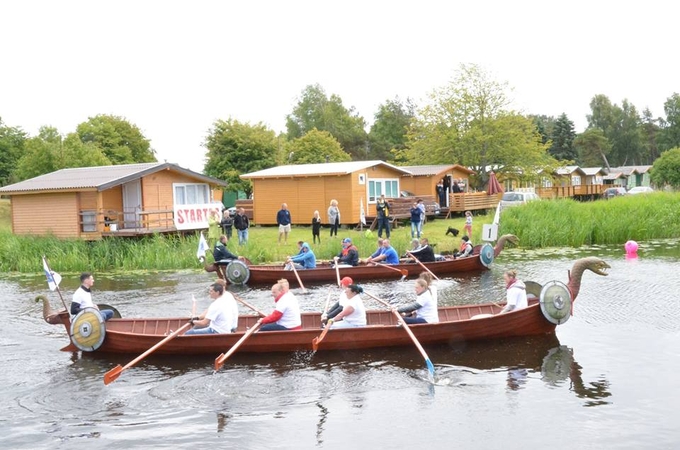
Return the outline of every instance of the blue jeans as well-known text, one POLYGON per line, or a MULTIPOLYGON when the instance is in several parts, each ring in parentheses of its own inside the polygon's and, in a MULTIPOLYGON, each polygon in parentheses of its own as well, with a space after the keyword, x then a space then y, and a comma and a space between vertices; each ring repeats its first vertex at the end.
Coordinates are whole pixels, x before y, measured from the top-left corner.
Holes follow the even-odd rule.
POLYGON ((288 329, 276 323, 269 323, 260 327, 260 331, 287 331, 288 329))
POLYGON ((385 217, 381 218, 378 218, 378 237, 382 237, 382 231, 384 228, 386 232, 386 236, 389 240, 390 234, 390 232, 389 217, 385 217))
POLYGON ((100 310, 100 313, 105 321, 107 321, 112 318, 113 318, 114 312, 111 310, 100 310))
POLYGON ((420 238, 421 231, 421 227, 420 226, 421 222, 411 222, 411 237, 414 238, 416 233, 417 235, 417 237, 420 238))
POLYGON ((246 230, 238 230, 238 233, 239 245, 244 245, 247 243, 248 239, 248 229, 244 229, 246 230))
POLYGON ((201 328, 197 329, 193 328, 189 330, 184 334, 186 335, 192 335, 213 334, 219 334, 218 332, 210 327, 205 327, 207 328, 201 328))
POLYGON ((410 324, 420 324, 427 323, 425 319, 421 317, 404 317, 403 319, 405 323, 410 324))

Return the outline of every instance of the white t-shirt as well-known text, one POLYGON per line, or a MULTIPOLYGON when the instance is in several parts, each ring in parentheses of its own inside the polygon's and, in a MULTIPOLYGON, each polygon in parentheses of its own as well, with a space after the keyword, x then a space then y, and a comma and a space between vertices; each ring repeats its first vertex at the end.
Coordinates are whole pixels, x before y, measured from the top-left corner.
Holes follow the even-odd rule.
POLYGON ((517 310, 527 308, 528 304, 526 292, 526 287, 524 283, 520 280, 516 280, 513 284, 507 291, 507 304, 514 306, 513 310, 517 310))
POLYGON ((275 309, 283 314, 283 315, 276 323, 286 328, 295 328, 301 326, 301 319, 299 306, 298 302, 293 293, 289 291, 282 296, 276 303, 275 309))
POLYGON ((95 307, 94 302, 93 304, 91 293, 84 290, 82 286, 77 289, 73 295, 72 300, 74 303, 78 303, 80 306, 80 308, 95 307))
POLYGON ((439 323, 439 316, 437 307, 437 303, 429 290, 425 290, 422 294, 418 295, 416 302, 422 306, 416 310, 417 317, 421 317, 428 323, 439 323))
POLYGON ((209 307, 205 317, 210 320, 210 327, 219 333, 231 333, 231 329, 238 327, 238 307, 234 298, 230 293, 224 293, 223 295, 213 301, 209 307))
POLYGON ((351 298, 344 297, 344 303, 343 308, 350 306, 354 308, 354 311, 350 314, 342 318, 348 325, 357 326, 366 326, 367 323, 365 307, 362 300, 360 295, 358 294, 351 298))

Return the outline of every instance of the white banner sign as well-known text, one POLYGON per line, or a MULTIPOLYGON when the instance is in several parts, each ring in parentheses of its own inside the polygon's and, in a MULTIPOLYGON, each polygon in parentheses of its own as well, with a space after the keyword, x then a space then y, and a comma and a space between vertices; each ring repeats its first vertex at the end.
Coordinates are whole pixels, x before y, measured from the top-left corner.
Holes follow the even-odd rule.
POLYGON ((174 221, 175 227, 179 230, 203 229, 208 228, 208 217, 216 212, 220 214, 220 205, 214 204, 198 204, 194 205, 174 205, 174 221))

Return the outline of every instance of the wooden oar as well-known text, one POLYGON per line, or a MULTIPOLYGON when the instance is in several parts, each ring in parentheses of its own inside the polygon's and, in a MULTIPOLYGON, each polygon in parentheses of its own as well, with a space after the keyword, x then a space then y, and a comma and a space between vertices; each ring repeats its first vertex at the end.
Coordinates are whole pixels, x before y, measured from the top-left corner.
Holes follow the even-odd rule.
POLYGON ((440 279, 416 257, 411 254, 412 253, 407 252, 407 254, 411 255, 419 265, 424 269, 435 279, 439 281, 440 281, 440 279))
MULTIPOLYGON (((317 351, 319 343, 323 340, 330 329, 333 321, 331 318, 327 323, 322 333, 317 337, 313 339, 312 343, 313 351, 317 351)), ((326 302, 325 306, 322 312, 322 315, 327 312, 331 296, 331 288, 329 291, 326 302)))
POLYGON ((296 268, 295 267, 295 263, 292 263, 291 261, 292 268, 299 284, 302 289, 303 293, 306 293, 306 289, 304 285, 301 280, 296 268))
POLYGON ((402 322, 402 326, 409 336, 425 360, 426 365, 429 373, 429 378, 430 382, 434 384, 434 367, 429 357, 412 331, 409 326, 393 306, 381 299, 376 297, 369 293, 364 291, 365 294, 373 299, 390 308, 392 313, 395 315, 398 321, 402 322))
POLYGON ((226 354, 224 353, 218 356, 215 360, 214 368, 216 372, 218 370, 225 364, 223 363, 254 333, 259 329, 262 324, 258 319, 258 322, 243 335, 229 350, 226 354))
POLYGON ((339 273, 339 264, 336 263, 335 266, 337 282, 338 286, 341 286, 340 274, 339 273))
POLYGON ((241 303, 255 312, 262 317, 263 317, 267 316, 261 311, 238 296, 237 295, 232 293, 235 299, 241 303))
POLYGON ((399 269, 395 267, 377 262, 373 264, 399 272, 402 274, 402 282, 408 275, 408 271, 405 269, 399 269))
POLYGON ((134 365, 183 332, 192 325, 188 322, 178 329, 163 339, 143 353, 122 367, 118 365, 109 371, 104 376, 104 384, 107 385, 114 381, 119 377, 121 373, 134 365))

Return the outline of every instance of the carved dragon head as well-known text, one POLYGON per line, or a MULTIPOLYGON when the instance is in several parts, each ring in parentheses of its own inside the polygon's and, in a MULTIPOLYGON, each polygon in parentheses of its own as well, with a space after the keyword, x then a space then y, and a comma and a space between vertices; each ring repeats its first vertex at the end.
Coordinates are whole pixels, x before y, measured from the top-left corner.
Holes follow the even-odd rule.
POLYGON ((572 298, 575 300, 580 290, 581 281, 583 274, 587 269, 598 275, 603 276, 608 276, 607 269, 611 268, 611 266, 603 260, 597 257, 587 257, 577 260, 574 264, 571 271, 569 273, 569 288, 572 294, 572 298))

